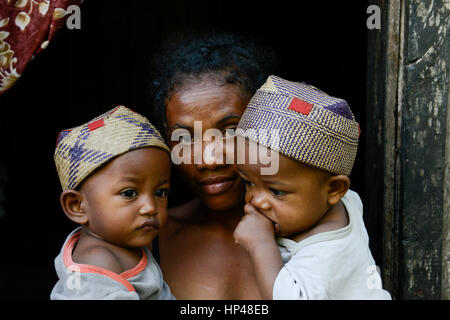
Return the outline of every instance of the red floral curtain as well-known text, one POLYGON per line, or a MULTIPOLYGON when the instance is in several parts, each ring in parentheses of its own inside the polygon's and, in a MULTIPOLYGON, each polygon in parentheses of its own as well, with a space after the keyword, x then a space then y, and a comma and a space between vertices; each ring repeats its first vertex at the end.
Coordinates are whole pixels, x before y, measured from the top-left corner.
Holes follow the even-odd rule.
POLYGON ((0 0, 0 95, 7 91, 19 78, 22 74, 26 66, 33 57, 48 46, 48 44, 59 29, 65 26, 68 14, 68 8, 72 5, 80 5, 83 0, 0 0))

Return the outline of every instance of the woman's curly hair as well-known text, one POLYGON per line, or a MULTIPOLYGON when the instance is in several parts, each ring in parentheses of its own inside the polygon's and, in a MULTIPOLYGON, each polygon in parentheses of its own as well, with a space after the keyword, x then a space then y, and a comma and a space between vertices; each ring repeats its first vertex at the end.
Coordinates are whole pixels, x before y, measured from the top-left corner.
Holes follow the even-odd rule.
POLYGON ((240 86, 244 96, 251 97, 256 90, 264 83, 267 77, 275 71, 276 65, 276 55, 273 50, 263 45, 255 38, 224 32, 203 32, 205 33, 175 34, 165 40, 151 61, 150 72, 149 98, 152 108, 152 119, 159 128, 166 120, 165 106, 167 101, 174 92, 186 84, 186 80, 196 80, 203 75, 212 74, 224 84, 236 84, 240 86))

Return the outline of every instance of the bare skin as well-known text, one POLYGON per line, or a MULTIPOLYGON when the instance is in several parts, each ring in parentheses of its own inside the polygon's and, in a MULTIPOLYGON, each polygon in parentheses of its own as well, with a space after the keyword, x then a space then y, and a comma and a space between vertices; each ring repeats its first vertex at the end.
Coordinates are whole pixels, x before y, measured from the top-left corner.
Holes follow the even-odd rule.
POLYGON ((234 232, 234 238, 236 242, 244 247, 251 257, 260 291, 264 299, 272 299, 273 286, 277 276, 283 266, 281 255, 275 240, 275 235, 289 238, 298 242, 312 235, 345 227, 349 223, 347 214, 341 200, 350 186, 350 180, 344 175, 329 175, 317 169, 304 165, 280 154, 278 174, 270 176, 260 175, 261 164, 237 164, 238 170, 247 185, 246 196, 245 214, 234 232))
POLYGON ((165 225, 166 217, 167 199, 170 175, 170 159, 166 151, 156 148, 147 147, 128 152, 115 158, 90 176, 83 182, 79 190, 66 190, 61 195, 61 204, 66 215, 73 221, 81 225, 81 234, 73 253, 73 260, 78 263, 93 265, 119 274, 136 266, 142 257, 142 247, 148 246, 159 231, 165 225))
POLYGON ((221 300, 234 299, 261 299, 257 285, 252 264, 247 252, 233 240, 233 233, 242 213, 232 219, 233 212, 224 213, 220 216, 211 216, 214 212, 208 213, 208 209, 203 207, 197 199, 169 211, 168 225, 160 235, 161 265, 165 278, 175 296, 179 299, 217 299, 221 300))
MULTIPOLYGON (((176 167, 186 182, 187 186, 196 194, 197 198, 176 208, 169 209, 167 227, 160 233, 160 246, 161 266, 164 276, 174 295, 179 299, 261 299, 250 257, 244 249, 233 241, 233 231, 243 215, 244 197, 245 187, 234 166, 215 162, 211 164, 204 163, 198 164, 183 164, 176 167)), ((166 113, 168 122, 167 131, 169 137, 175 128, 186 128, 192 131, 195 121, 202 121, 202 129, 216 128, 223 132, 227 129, 235 128, 248 102, 248 97, 244 97, 239 86, 227 84, 217 84, 206 76, 197 81, 181 88, 168 99, 166 113)), ((171 148, 177 143, 173 142, 171 148)))

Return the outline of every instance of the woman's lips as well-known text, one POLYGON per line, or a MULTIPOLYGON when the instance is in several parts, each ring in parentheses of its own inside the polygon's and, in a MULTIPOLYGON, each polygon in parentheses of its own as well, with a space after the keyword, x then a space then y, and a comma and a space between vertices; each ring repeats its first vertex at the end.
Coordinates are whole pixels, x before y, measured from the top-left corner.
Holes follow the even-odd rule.
POLYGON ((229 190, 233 184, 235 180, 235 177, 223 176, 213 176, 215 177, 210 177, 203 179, 199 181, 200 188, 204 193, 212 195, 215 195, 223 193, 229 190))

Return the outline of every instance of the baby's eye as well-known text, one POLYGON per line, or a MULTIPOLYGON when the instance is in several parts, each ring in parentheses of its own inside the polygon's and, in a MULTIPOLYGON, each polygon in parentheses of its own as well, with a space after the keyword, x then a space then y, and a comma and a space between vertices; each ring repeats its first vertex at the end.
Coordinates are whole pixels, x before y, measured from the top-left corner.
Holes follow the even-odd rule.
POLYGON ((121 193, 122 196, 126 198, 133 198, 137 196, 137 192, 135 190, 131 189, 128 189, 122 192, 121 193))
POLYGON ((168 195, 169 189, 167 188, 162 188, 157 190, 156 189, 155 196, 162 198, 166 198, 168 195))
POLYGON ((273 195, 278 197, 286 195, 286 192, 275 189, 270 188, 270 191, 273 195))

